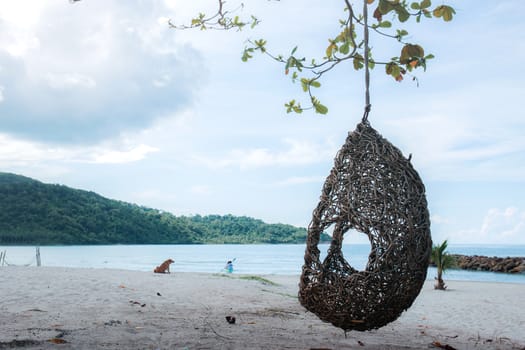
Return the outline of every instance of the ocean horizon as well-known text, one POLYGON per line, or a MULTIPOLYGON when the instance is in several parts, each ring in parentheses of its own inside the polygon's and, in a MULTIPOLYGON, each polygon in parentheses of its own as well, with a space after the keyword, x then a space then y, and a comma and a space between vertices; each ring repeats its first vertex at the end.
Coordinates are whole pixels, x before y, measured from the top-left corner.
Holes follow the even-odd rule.
MULTIPOLYGON (((305 244, 207 244, 203 245, 87 245, 39 246, 41 266, 51 266, 81 268, 106 268, 145 271, 151 271, 164 260, 171 258, 176 261, 171 267, 171 272, 222 273, 227 260, 233 260, 235 274, 280 275, 300 275, 303 263, 305 244)), ((450 254, 479 255, 494 257, 525 257, 525 245, 472 245, 458 244, 447 247, 450 254)), ((525 284, 525 274, 513 274, 455 269, 449 269, 444 274, 444 280, 455 280, 525 284)), ((5 253, 5 262, 10 265, 36 266, 36 246, 0 246, 0 253, 5 253)), ((366 265, 370 251, 370 244, 343 244, 343 253, 346 260, 356 269, 362 270, 366 265)), ((436 269, 430 266, 426 278, 431 281, 436 275, 436 269)), ((327 244, 319 245, 322 254, 326 254, 327 244)))

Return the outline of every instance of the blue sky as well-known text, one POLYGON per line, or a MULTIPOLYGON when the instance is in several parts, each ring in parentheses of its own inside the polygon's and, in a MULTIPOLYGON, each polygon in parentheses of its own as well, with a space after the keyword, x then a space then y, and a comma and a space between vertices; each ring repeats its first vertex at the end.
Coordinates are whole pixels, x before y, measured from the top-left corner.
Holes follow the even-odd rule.
MULTIPOLYGON (((305 99, 298 85, 291 83, 281 67, 261 56, 245 64, 240 59, 246 39, 266 38, 272 52, 286 54, 296 45, 306 57, 321 57, 329 38, 337 32, 337 20, 342 17, 343 1, 251 1, 239 15, 256 14, 263 22, 253 32, 177 31, 167 28, 166 19, 185 24, 197 11, 211 12, 216 1, 136 0, 85 0, 72 5, 66 0, 21 0, 0 2, 0 171, 17 173, 47 182, 96 192, 104 196, 168 211, 177 215, 206 214, 243 215, 306 227, 318 200, 323 181, 331 169, 336 152, 360 120, 364 104, 363 73, 344 66, 327 75, 317 95, 331 110, 326 117, 307 112, 299 116, 285 113, 284 103, 292 98, 305 99)), ((408 79, 400 84, 385 76, 381 68, 371 71, 372 125, 408 156, 426 184, 434 242, 449 238, 449 243, 525 244, 525 118, 523 110, 525 72, 520 65, 525 61, 525 23, 521 18, 525 5, 522 0, 494 1, 455 0, 445 2, 456 8, 456 18, 450 23, 434 20, 407 26, 410 41, 419 43, 436 56, 425 73, 418 71, 419 87, 408 79)), ((397 56, 398 46, 372 35, 375 58, 397 56)), ((349 240, 363 241, 362 235, 351 234, 349 240)))

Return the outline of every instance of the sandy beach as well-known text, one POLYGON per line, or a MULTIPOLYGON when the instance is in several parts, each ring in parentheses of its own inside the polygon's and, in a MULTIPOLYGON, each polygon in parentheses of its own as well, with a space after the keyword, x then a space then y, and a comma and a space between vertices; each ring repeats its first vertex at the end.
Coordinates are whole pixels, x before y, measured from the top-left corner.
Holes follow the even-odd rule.
POLYGON ((298 276, 267 275, 263 276, 182 273, 162 274, 123 270, 44 267, 0 267, 0 349, 22 348, 27 349, 423 349, 427 348, 470 349, 525 349, 525 285, 511 284, 448 281, 449 288, 446 292, 433 290, 432 282, 427 282, 413 306, 396 321, 378 330, 348 333, 320 321, 297 302, 298 276), (226 316, 235 316, 235 323, 231 324, 226 321, 226 316))

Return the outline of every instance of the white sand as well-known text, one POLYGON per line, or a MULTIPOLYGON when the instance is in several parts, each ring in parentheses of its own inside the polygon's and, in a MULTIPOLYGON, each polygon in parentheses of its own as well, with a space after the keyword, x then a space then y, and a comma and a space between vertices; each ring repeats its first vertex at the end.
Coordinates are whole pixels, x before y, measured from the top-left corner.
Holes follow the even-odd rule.
POLYGON ((319 320, 300 306, 297 300, 298 276, 261 276, 278 284, 265 284, 258 280, 247 280, 238 275, 223 275, 180 273, 162 275, 145 272, 105 269, 82 269, 43 267, 0 267, 0 349, 22 347, 26 349, 412 349, 436 348, 432 345, 435 341, 459 349, 525 349, 525 285, 448 281, 449 291, 435 291, 429 281, 413 306, 396 321, 378 330, 363 332, 349 332, 346 338, 343 331, 319 320), (224 318, 228 315, 236 316, 236 324, 228 324, 224 318))

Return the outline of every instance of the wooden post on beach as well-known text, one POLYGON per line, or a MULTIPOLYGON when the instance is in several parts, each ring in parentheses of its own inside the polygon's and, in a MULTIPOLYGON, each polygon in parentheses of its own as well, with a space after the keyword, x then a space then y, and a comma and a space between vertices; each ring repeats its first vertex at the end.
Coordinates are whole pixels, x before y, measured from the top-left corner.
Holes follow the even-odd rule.
POLYGON ((39 247, 36 247, 36 258, 37 266, 39 267, 41 266, 41 262, 40 251, 39 247))
POLYGON ((6 251, 2 252, 0 252, 0 266, 4 266, 5 264, 5 259, 6 251))

